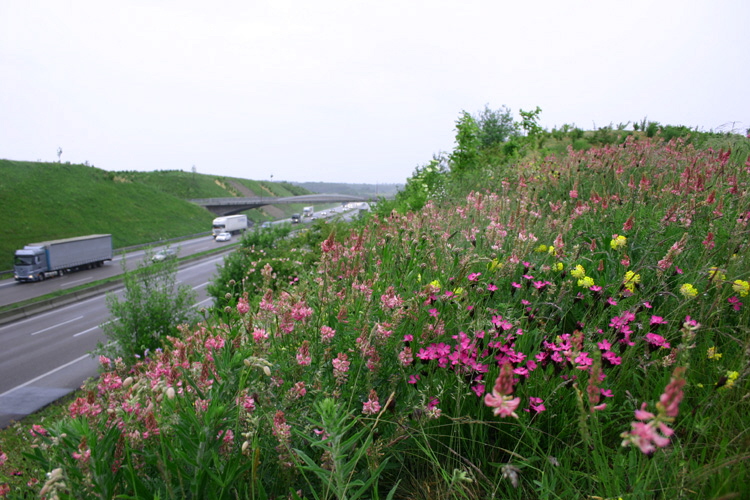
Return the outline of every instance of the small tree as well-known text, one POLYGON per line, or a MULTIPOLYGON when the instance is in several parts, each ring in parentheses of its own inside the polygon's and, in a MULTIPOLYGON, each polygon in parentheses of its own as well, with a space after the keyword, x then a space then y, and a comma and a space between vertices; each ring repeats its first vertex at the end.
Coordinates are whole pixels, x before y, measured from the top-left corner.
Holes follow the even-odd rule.
POLYGON ((196 298, 195 292, 187 285, 176 285, 177 259, 166 259, 160 262, 152 262, 151 253, 147 252, 144 258, 133 271, 128 271, 123 260, 124 297, 120 299, 115 293, 109 293, 105 299, 111 315, 111 320, 101 326, 108 340, 107 344, 98 346, 99 352, 110 357, 121 357, 126 364, 132 363, 145 352, 160 347, 166 336, 177 333, 177 325, 191 321, 194 317, 191 308, 196 298))

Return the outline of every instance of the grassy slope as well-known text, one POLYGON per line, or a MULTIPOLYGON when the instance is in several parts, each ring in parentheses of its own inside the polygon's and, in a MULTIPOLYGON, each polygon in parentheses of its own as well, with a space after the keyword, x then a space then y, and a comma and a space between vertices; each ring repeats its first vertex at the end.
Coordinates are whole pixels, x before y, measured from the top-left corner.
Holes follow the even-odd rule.
MULTIPOLYGON (((287 184, 241 179, 178 171, 137 172, 133 171, 112 172, 81 165, 0 160, 0 212, 5 223, 0 230, 0 270, 12 268, 12 255, 15 250, 30 242, 98 233, 112 233, 116 248, 206 231, 214 215, 206 210, 182 200, 193 198, 228 197, 243 196, 232 184, 241 184, 254 193, 279 197, 307 194, 307 190, 287 184)), ((302 204, 296 205, 280 205, 275 209, 252 210, 247 212, 250 219, 256 222, 288 216, 301 210, 302 204)))

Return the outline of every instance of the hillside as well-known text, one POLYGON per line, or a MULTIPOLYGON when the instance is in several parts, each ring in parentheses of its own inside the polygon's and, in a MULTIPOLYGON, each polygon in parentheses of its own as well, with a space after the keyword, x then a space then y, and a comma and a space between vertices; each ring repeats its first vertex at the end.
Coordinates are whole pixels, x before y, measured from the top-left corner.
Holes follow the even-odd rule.
MULTIPOLYGON (((6 223, 0 230, 0 270, 11 269, 13 252, 27 243, 97 233, 112 233, 116 248, 208 231, 214 214, 185 200, 191 198, 250 196, 260 195, 280 197, 308 194, 307 190, 284 183, 262 182, 178 171, 132 172, 111 172, 83 165, 0 160, 0 210, 6 223)), ((270 206, 246 212, 254 222, 285 217, 301 209, 301 205, 284 205, 277 207, 270 206)))

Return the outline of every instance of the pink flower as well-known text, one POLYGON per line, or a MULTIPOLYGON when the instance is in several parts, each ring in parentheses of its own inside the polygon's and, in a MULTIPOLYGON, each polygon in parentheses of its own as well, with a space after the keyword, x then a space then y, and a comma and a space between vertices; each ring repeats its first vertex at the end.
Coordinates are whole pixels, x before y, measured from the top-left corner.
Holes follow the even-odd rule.
POLYGON ((472 273, 468 275, 468 280, 471 281, 477 281, 479 277, 483 273, 472 273))
POLYGON ((536 413, 540 413, 546 410, 546 408, 543 403, 543 399, 535 397, 529 397, 530 402, 529 406, 530 407, 524 410, 528 412, 534 411, 532 412, 536 413))
POLYGON ((327 343, 331 341, 334 337, 336 332, 335 331, 335 330, 328 326, 322 326, 321 329, 321 340, 323 343, 327 343))
POLYGON ((433 308, 428 311, 429 315, 433 317, 437 317, 439 313, 438 313, 437 309, 433 308))
POLYGON ((491 292, 497 291, 498 289, 499 288, 495 285, 491 283, 487 285, 487 290, 491 292))
POLYGON ((485 404, 490 407, 494 408, 493 411, 494 415, 503 418, 509 416, 519 418, 515 412, 521 402, 519 397, 512 398, 514 380, 513 375, 513 366, 509 363, 504 363, 501 368, 500 373, 497 378, 491 394, 485 394, 485 404))
POLYGON ((4 452, 0 451, 0 466, 4 465, 7 460, 7 456, 4 452))
POLYGON ((735 296, 734 296, 727 299, 728 301, 732 306, 735 311, 739 311, 741 310, 742 302, 740 302, 739 298, 735 296))
POLYGON ((512 396, 499 394, 496 390, 493 389, 492 394, 485 394, 485 404, 490 407, 493 407, 493 414, 502 418, 509 417, 518 418, 518 416, 515 412, 520 403, 520 398, 518 397, 513 398, 512 396))
POLYGON ((297 361, 299 365, 305 366, 311 364, 311 356, 309 350, 309 343, 306 339, 300 347, 296 356, 297 361))
POLYGON ((650 326, 661 325, 666 325, 668 322, 662 317, 654 315, 652 315, 650 321, 650 326))
POLYGON ((363 403, 362 414, 376 414, 380 411, 381 407, 380 403, 379 403, 377 394, 375 390, 371 390, 367 401, 363 403))
POLYGON ((238 302, 237 306, 237 310, 240 315, 243 315, 249 312, 250 308, 247 298, 243 297, 241 297, 238 302))

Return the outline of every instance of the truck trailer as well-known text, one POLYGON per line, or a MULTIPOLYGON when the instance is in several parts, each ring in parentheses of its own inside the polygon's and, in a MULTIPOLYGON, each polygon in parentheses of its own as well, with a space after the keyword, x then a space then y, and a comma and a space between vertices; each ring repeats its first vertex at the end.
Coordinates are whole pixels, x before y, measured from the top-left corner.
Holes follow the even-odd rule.
POLYGON ((93 235, 28 244, 22 249, 16 251, 14 261, 14 279, 20 282, 41 281, 50 275, 61 275, 65 273, 101 266, 105 261, 111 261, 113 257, 112 234, 98 234, 93 235))
POLYGON ((307 217, 308 218, 313 217, 314 213, 314 208, 313 206, 303 207, 303 217, 307 217))
POLYGON ((215 238, 219 233, 226 232, 233 234, 238 234, 246 230, 248 226, 247 215, 232 215, 230 216, 226 216, 215 218, 213 221, 213 237, 215 238))

